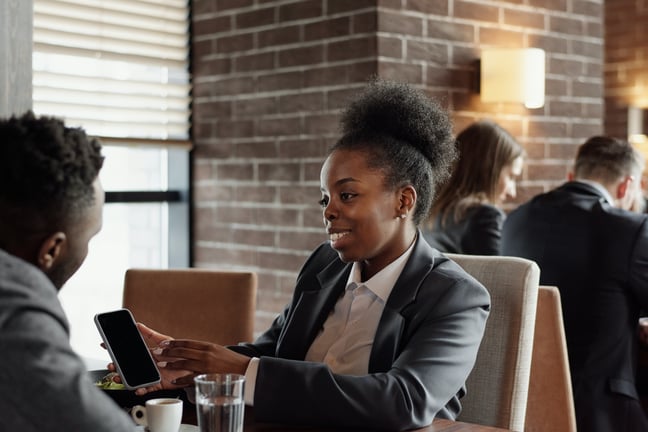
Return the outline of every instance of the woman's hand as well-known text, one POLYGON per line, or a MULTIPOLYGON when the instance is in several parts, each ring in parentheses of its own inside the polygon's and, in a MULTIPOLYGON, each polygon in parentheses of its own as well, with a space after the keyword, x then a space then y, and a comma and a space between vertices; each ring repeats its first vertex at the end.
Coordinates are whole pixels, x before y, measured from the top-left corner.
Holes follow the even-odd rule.
MULTIPOLYGON (((157 355, 154 353, 159 352, 159 344, 165 341, 174 339, 171 336, 165 335, 154 330, 141 323, 137 323, 138 330, 140 331, 147 346, 151 349, 154 360, 158 363, 158 367, 161 377, 160 383, 147 387, 137 389, 135 393, 140 396, 153 391, 169 389, 177 389, 185 386, 172 383, 177 379, 191 374, 191 371, 183 370, 174 370, 161 368, 159 365, 176 359, 157 355)), ((107 368, 112 372, 116 372, 116 368, 114 364, 110 363, 107 368)), ((120 376, 116 376, 114 379, 115 382, 121 382, 120 376)))
POLYGON ((162 374, 177 377, 170 382, 176 386, 185 386, 192 385, 194 376, 203 373, 234 373, 244 375, 250 360, 250 357, 235 352, 217 344, 193 340, 166 339, 160 342, 160 348, 152 352, 157 356, 168 360, 157 363, 162 374), (183 376, 177 372, 183 372, 183 376), (188 375, 187 371, 192 371, 188 375))
POLYGON ((138 322, 137 326, 147 346, 152 349, 158 348, 160 343, 165 340, 172 340, 173 337, 160 333, 150 328, 143 324, 138 322))

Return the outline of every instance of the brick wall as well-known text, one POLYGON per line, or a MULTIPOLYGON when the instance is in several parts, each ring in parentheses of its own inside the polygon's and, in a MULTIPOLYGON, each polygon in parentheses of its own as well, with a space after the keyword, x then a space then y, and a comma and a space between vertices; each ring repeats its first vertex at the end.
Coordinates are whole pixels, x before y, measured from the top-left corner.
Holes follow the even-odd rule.
POLYGON ((474 120, 488 116, 506 127, 523 143, 529 155, 518 203, 564 180, 577 145, 590 135, 602 132, 603 102, 603 0, 443 1, 413 0, 193 0, 194 150, 193 161, 194 209, 194 262, 195 266, 257 270, 260 279, 257 330, 262 330, 290 298, 296 273, 312 248, 325 239, 319 206, 319 169, 327 148, 338 136, 337 121, 340 110, 371 74, 411 82, 437 97, 452 113, 457 130, 474 120), (475 91, 477 78, 475 63, 482 47, 538 47, 547 50, 546 105, 531 111, 515 104, 481 104, 475 91))
POLYGON ((605 53, 606 59, 605 70, 605 126, 606 132, 619 137, 627 137, 627 118, 628 106, 648 107, 648 3, 644 0, 616 0, 605 2, 605 36, 606 44, 605 53))

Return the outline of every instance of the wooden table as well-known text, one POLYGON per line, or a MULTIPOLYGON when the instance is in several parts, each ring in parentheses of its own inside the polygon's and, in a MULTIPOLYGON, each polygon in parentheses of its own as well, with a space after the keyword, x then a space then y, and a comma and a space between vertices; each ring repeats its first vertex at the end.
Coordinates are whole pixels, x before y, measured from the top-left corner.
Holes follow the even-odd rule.
MULTIPOLYGON (((245 417, 244 432, 339 432, 341 429, 319 428, 312 427, 290 426, 255 422, 253 412, 253 408, 245 406, 245 417)), ((435 419, 432 425, 422 428, 413 430, 410 432, 511 432, 507 429, 503 429, 486 426, 441 419, 435 419)), ((183 415, 183 423, 193 424, 197 424, 195 411, 188 413, 186 409, 183 415)), ((346 432, 353 432, 353 429, 345 429, 346 432)))
MULTIPOLYGON (((486 426, 453 421, 442 419, 436 419, 432 425, 422 428, 413 430, 410 432, 511 432, 507 429, 503 429, 486 426)), ((246 415, 246 419, 244 428, 244 432, 339 432, 339 429, 331 429, 287 426, 268 424, 261 424, 255 423, 253 419, 246 415)), ((350 429, 346 432, 353 432, 350 429)))

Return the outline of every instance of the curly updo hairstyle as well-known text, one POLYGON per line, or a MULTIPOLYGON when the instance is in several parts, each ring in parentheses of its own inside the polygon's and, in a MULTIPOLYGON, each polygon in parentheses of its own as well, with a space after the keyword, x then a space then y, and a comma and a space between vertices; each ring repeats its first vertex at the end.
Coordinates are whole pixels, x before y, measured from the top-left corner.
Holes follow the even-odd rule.
POLYGON ((0 120, 0 226, 0 239, 5 243, 12 237, 40 234, 66 229, 71 223, 75 223, 83 210, 93 204, 95 198, 93 184, 103 164, 100 143, 95 139, 90 139, 82 129, 66 127, 62 120, 51 117, 36 117, 31 111, 22 115, 0 120))
POLYGON ((427 217, 437 185, 443 182, 447 178, 456 155, 451 121, 446 111, 436 102, 407 84, 374 78, 368 84, 360 95, 348 107, 343 114, 341 121, 343 137, 329 150, 358 150, 366 153, 368 168, 382 171, 385 178, 386 187, 394 189, 411 184, 417 192, 417 202, 412 219, 417 226, 427 217))

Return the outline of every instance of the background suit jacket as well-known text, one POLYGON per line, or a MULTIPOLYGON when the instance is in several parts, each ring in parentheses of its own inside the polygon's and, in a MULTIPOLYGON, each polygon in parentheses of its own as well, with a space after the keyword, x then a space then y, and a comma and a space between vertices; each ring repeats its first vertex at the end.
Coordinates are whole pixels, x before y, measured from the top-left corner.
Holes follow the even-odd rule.
POLYGON ((388 298, 375 337, 369 361, 369 374, 362 376, 336 375, 325 364, 303 361, 309 348, 344 289, 353 263, 343 263, 327 242, 323 244, 309 257, 299 274, 292 302, 256 342, 232 347, 236 351, 260 358, 254 400, 254 412, 258 421, 378 429, 401 430, 424 426, 431 423, 434 417, 455 418, 460 410, 459 398, 463 395, 465 381, 474 364, 490 306, 489 294, 483 286, 454 263, 431 248, 419 233, 414 250, 388 298))
POLYGON ((490 204, 479 204, 468 209, 463 219, 457 222, 453 218, 453 208, 443 224, 441 215, 437 216, 432 229, 424 232, 424 236, 430 245, 443 252, 463 254, 482 255, 500 255, 501 231, 505 216, 503 211, 490 204))
POLYGON ((538 196, 509 214, 504 225, 502 236, 502 254, 524 257, 536 261, 540 268, 540 283, 548 285, 556 285, 560 289, 573 386, 577 420, 578 431, 621 431, 648 430, 648 424, 638 402, 635 384, 635 373, 638 343, 636 329, 641 307, 648 310, 648 216, 612 207, 594 186, 580 182, 568 182, 555 190, 538 196))

